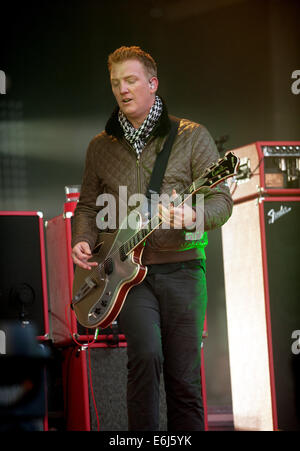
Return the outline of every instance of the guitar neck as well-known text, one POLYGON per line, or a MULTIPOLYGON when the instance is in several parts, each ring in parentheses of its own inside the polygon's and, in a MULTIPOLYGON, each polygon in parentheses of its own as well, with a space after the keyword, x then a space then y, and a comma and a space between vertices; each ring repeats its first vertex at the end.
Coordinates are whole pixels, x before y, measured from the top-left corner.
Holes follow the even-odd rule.
MULTIPOLYGON (((145 224, 143 228, 138 231, 133 237, 123 244, 123 249, 126 255, 130 254, 134 249, 134 248, 138 246, 148 238, 163 222, 158 215, 156 215, 145 224)), ((194 183, 187 188, 171 202, 175 208, 183 204, 195 193, 196 189, 194 183)), ((203 186, 207 179, 203 179, 203 185, 199 186, 197 190, 202 186, 203 186)))

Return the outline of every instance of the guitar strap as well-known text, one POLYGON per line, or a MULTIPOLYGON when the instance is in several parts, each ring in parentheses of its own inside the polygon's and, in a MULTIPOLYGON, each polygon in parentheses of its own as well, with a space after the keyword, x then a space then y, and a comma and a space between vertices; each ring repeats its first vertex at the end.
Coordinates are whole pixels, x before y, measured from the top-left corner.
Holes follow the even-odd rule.
POLYGON ((151 194, 160 194, 160 190, 167 165, 170 153, 178 130, 179 124, 179 119, 171 116, 171 129, 167 138, 164 145, 163 149, 158 153, 151 176, 148 188, 146 193, 146 197, 150 200, 151 198, 151 194))

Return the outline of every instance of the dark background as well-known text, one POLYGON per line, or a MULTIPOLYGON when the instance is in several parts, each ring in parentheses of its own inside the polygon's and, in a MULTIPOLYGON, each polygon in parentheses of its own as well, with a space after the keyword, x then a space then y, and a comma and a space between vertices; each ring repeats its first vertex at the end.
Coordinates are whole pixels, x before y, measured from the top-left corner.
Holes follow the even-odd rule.
MULTIPOLYGON (((299 140, 300 95, 294 95, 291 90, 293 70, 300 69, 299 53, 300 31, 300 2, 296 0, 145 0, 85 1, 41 0, 1 4, 0 68, 7 75, 7 94, 0 96, 0 210, 41 210, 46 220, 62 213, 65 185, 80 184, 86 148, 91 138, 102 130, 114 105, 106 64, 108 54, 121 45, 139 45, 156 59, 159 71, 159 94, 163 96, 171 113, 204 124, 215 139, 228 134, 227 150, 259 140, 299 140)), ((221 240, 220 230, 209 232, 208 263, 208 280, 209 300, 207 317, 209 335, 205 342, 205 362, 209 405, 230 406, 231 401, 221 240)))

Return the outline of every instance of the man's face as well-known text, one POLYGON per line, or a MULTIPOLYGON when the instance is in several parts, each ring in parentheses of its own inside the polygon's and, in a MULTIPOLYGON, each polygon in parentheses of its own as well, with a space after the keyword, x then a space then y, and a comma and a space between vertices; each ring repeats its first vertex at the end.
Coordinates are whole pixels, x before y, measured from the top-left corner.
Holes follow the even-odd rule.
POLYGON ((132 125, 137 128, 142 124, 154 102, 155 98, 155 94, 158 86, 158 82, 157 78, 148 76, 143 65, 140 61, 134 59, 112 64, 110 76, 112 89, 113 93, 120 108, 132 125))

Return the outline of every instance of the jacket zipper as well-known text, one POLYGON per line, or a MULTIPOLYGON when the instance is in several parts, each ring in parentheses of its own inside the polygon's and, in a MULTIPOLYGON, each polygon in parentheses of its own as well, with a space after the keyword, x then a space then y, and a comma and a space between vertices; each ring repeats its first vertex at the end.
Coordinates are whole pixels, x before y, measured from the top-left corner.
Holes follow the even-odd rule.
MULTIPOLYGON (((146 194, 144 193, 142 193, 140 175, 140 158, 141 154, 137 154, 139 155, 136 155, 136 163, 137 179, 137 183, 138 193, 142 194, 146 194)), ((136 150, 124 139, 125 144, 129 147, 128 148, 136 154, 136 150)), ((143 150, 144 151, 146 147, 154 138, 152 136, 149 141, 147 143, 143 150)))
POLYGON ((140 154, 138 154, 136 160, 137 177, 138 192, 141 193, 141 188, 140 171, 140 154))
MULTIPOLYGON (((140 172, 140 167, 141 153, 139 153, 136 157, 136 162, 137 176, 138 192, 145 195, 147 193, 142 193, 141 185, 140 172)), ((146 148, 151 142, 154 138, 153 135, 146 144, 142 151, 144 152, 146 148)), ((134 151, 135 153, 135 149, 134 148, 130 146, 134 151)))

